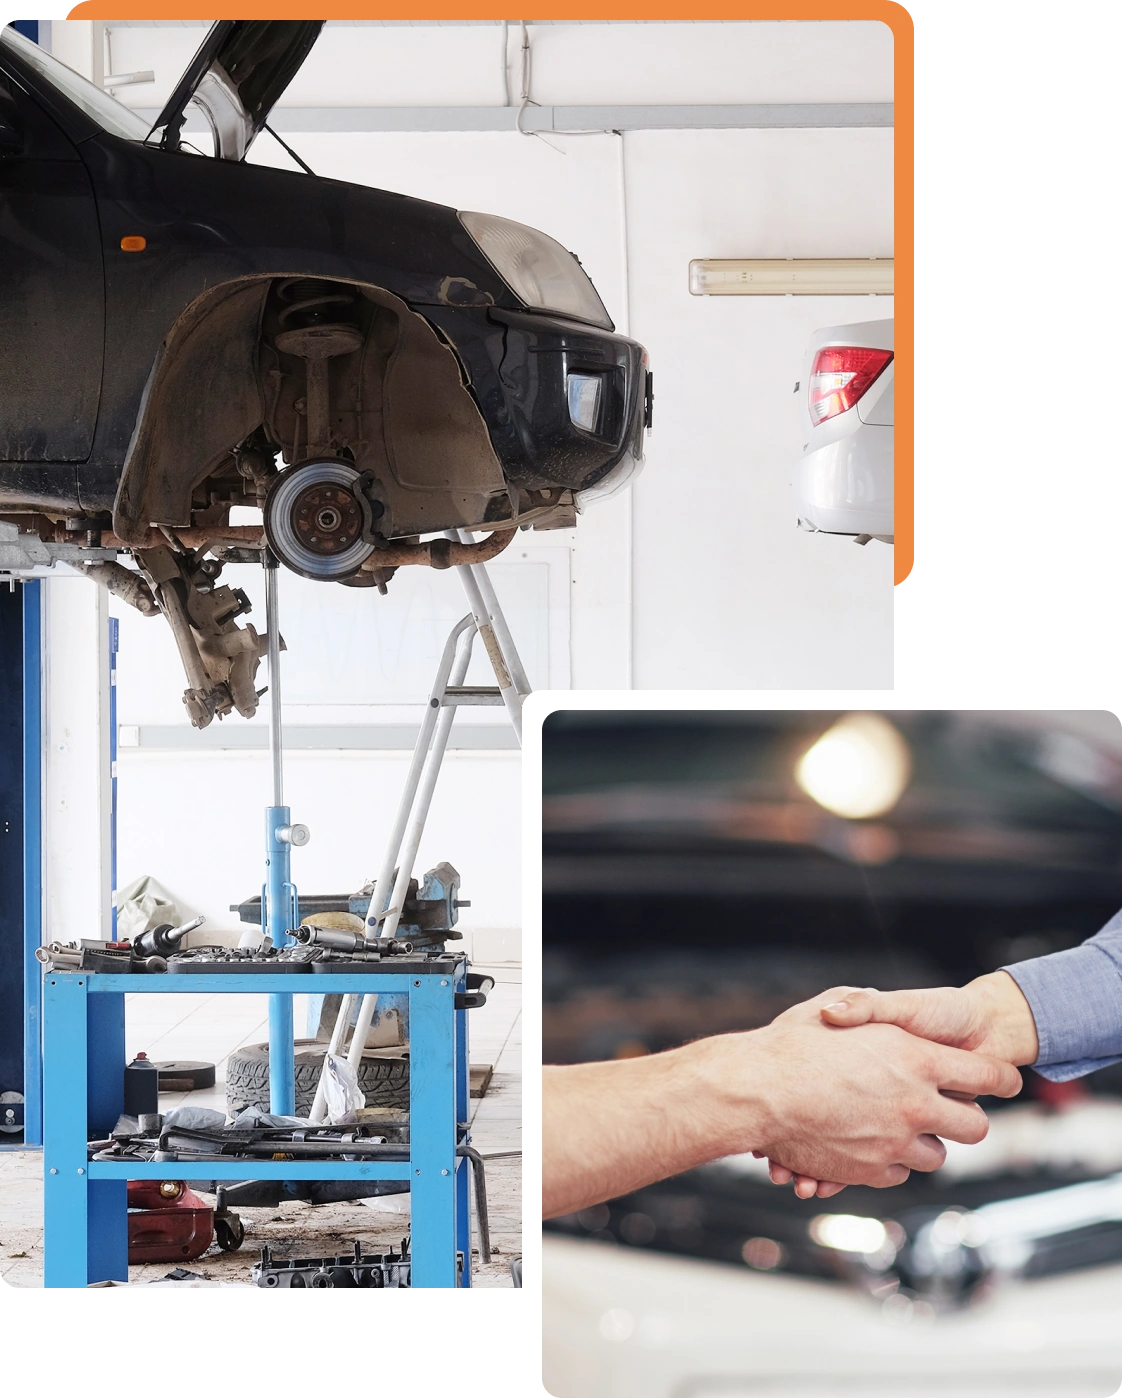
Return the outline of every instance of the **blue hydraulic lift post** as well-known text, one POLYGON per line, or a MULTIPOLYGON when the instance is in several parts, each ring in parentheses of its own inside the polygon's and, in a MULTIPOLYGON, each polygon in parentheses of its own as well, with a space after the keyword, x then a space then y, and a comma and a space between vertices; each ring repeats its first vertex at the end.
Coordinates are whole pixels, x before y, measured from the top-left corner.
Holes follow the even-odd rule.
MULTIPOLYGON (((278 563, 268 550, 265 557, 266 614, 270 717, 269 726, 272 788, 272 803, 266 810, 266 877, 262 900, 262 929, 277 949, 292 944, 288 931, 298 923, 296 891, 291 879, 290 810, 284 803, 280 668, 281 637, 279 629, 277 587, 278 563)), ((269 1001, 269 1054, 270 1112, 289 1116, 295 1114, 295 1075, 292 995, 272 994, 269 1001)))
POLYGON ((23 744, 23 821, 24 997, 24 1145, 42 1145, 42 969, 34 953, 43 941, 42 897, 42 582, 32 578, 22 586, 23 744))

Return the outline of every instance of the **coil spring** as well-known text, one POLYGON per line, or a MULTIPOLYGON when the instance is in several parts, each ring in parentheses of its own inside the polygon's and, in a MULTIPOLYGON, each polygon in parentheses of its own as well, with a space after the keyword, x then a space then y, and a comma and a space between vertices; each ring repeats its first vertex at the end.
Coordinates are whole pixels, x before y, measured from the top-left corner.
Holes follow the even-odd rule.
POLYGON ((282 329, 308 326, 339 318, 335 308, 341 305, 354 306, 357 298, 354 293, 337 284, 310 278, 293 278, 280 284, 277 295, 281 301, 288 303, 280 313, 279 322, 282 329))

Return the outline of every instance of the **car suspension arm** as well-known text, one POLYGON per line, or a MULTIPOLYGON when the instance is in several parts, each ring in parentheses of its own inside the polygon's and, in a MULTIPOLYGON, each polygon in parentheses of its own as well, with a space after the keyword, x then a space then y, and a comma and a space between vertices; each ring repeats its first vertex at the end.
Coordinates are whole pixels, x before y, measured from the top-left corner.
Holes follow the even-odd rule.
POLYGON ((430 566, 439 569, 486 562, 500 554, 513 540, 516 529, 497 530, 485 539, 469 544, 460 543, 444 538, 435 539, 421 543, 392 543, 377 549, 361 566, 364 571, 374 571, 384 568, 412 565, 430 566))

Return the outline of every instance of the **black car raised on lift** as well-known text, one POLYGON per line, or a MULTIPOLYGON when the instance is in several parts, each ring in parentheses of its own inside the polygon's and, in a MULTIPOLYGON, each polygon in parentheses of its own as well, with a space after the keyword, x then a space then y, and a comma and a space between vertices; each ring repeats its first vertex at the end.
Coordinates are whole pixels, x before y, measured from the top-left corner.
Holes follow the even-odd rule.
POLYGON ((213 25, 153 127, 8 27, 0 38, 0 524, 55 556, 79 560, 144 612, 165 612, 192 682, 184 700, 194 723, 257 707, 253 680, 264 639, 233 620, 249 603, 214 580, 224 560, 258 558, 266 542, 284 564, 307 577, 382 588, 395 566, 491 557, 521 528, 571 526, 583 503, 621 487, 639 466, 650 408, 650 379, 642 346, 619 335, 579 261, 548 236, 512 221, 304 173, 246 164, 244 156, 318 36, 321 21, 222 21, 213 25), (212 135, 214 157, 203 156, 183 132, 188 116, 199 112, 212 135), (229 511, 238 504, 262 507, 265 529, 230 526, 229 511), (489 539, 419 542, 422 533, 493 530, 489 539), (132 552, 139 573, 117 562, 119 552, 132 552))

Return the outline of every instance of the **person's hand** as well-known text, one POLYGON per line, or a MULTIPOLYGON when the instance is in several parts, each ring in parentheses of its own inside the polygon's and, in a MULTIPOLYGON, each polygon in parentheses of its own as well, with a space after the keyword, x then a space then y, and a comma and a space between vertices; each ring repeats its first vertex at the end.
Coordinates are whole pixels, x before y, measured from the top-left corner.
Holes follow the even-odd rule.
POLYGON ((1039 1052, 1036 1028, 1031 1009, 1016 981, 1004 970, 974 980, 962 988, 942 988, 885 992, 869 989, 849 989, 820 1008, 824 1022, 843 1028, 872 1022, 895 1024, 911 1033, 933 1041, 971 1051, 980 1051, 1018 1066, 1034 1063, 1039 1052))
POLYGON ((931 1171, 942 1165, 946 1153, 940 1137, 973 1144, 984 1138, 989 1122, 972 1098, 981 1095, 1014 1096, 1021 1088, 1020 1074, 1006 1061, 921 1039, 891 1024, 873 1022, 842 1030, 825 1022, 822 1007, 852 992, 838 988, 781 1014, 772 1024, 747 1036, 723 1035, 692 1046, 714 1057, 727 1077, 737 1072, 736 1046, 742 1038, 753 1051, 738 1071, 756 1074, 767 1087, 761 1095, 769 1112, 762 1139, 740 1146, 775 1162, 777 1169, 810 1184, 809 1192, 824 1197, 848 1183, 885 1187, 904 1182, 911 1169, 931 1171))
MULTIPOLYGON (((838 988, 816 998, 824 1022, 841 1028, 873 1023, 892 1023, 914 1035, 969 1051, 977 1051, 1019 1066, 1034 1062, 1039 1052, 1035 1025, 1030 1008, 1016 981, 1003 970, 977 979, 964 987, 883 992, 872 989, 838 988)), ((799 1197, 829 1197, 845 1186, 799 1174, 772 1158, 768 1169, 773 1182, 784 1185, 792 1182, 799 1197)))

